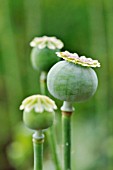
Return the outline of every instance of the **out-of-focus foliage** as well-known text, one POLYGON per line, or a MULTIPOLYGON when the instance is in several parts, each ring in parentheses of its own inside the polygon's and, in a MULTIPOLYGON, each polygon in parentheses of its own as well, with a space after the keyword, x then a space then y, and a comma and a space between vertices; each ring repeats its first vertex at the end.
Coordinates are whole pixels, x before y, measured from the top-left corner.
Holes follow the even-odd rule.
MULTIPOLYGON (((18 109, 22 99, 30 95, 35 94, 40 92, 39 85, 39 77, 40 73, 33 70, 30 61, 30 55, 31 49, 28 43, 36 36, 41 36, 46 35, 51 36, 55 36, 63 41, 65 46, 63 50, 68 50, 71 52, 76 52, 81 55, 85 55, 94 59, 98 59, 102 65, 100 69, 95 69, 98 75, 99 81, 99 87, 94 97, 88 102, 77 104, 75 106, 75 113, 72 119, 72 159, 73 169, 82 170, 113 170, 113 105, 112 107, 113 97, 112 93, 113 89, 113 77, 112 79, 113 70, 113 4, 112 0, 97 0, 93 1, 89 0, 71 0, 67 1, 63 0, 15 0, 0 0, 0 77, 0 135, 1 133, 0 142, 0 170, 19 169, 24 170, 28 163, 29 169, 32 167, 32 143, 30 139, 24 143, 25 137, 27 140, 27 131, 21 130, 17 127, 19 122, 22 122, 22 114, 18 109), (29 154, 24 150, 28 147, 29 149, 29 154), (20 157, 19 161, 15 160, 20 157), (19 167, 21 163, 21 168, 19 167)), ((48 167, 51 166, 51 161, 47 163, 48 167)), ((58 105, 61 106, 62 102, 58 102, 58 105)))
POLYGON ((7 150, 7 154, 11 164, 18 170, 21 169, 30 169, 32 166, 33 161, 32 140, 32 132, 27 129, 27 128, 22 125, 24 124, 20 124, 16 125, 16 126, 14 130, 13 137, 13 142, 8 146, 7 150))

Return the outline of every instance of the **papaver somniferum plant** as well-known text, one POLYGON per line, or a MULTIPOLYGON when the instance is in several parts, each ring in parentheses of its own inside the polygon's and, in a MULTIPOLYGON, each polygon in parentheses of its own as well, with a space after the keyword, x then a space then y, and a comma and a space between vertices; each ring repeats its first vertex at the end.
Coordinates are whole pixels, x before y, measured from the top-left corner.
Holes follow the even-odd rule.
POLYGON ((35 132, 33 135, 33 139, 34 153, 34 170, 42 170, 42 165, 43 165, 42 161, 43 157, 43 147, 44 137, 43 130, 44 130, 52 126, 53 125, 54 117, 54 110, 58 108, 57 107, 54 101, 48 97, 43 95, 35 95, 28 97, 25 99, 23 101, 20 107, 20 110, 24 110, 23 113, 23 121, 25 125, 29 128, 36 131, 35 132))
POLYGON ((71 134, 70 124, 70 120, 73 110, 72 103, 75 102, 82 102, 87 100, 91 97, 93 96, 96 91, 98 84, 98 79, 96 73, 93 68, 98 67, 100 67, 100 63, 96 60, 90 59, 92 58, 87 58, 84 56, 79 57, 78 54, 66 51, 64 52, 56 52, 57 56, 64 59, 64 61, 61 61, 55 64, 50 70, 47 77, 47 84, 49 92, 56 98, 63 101, 63 106, 61 107, 62 113, 63 139, 64 150, 63 154, 64 160, 64 170, 71 170, 71 157, 70 153, 71 149, 71 134))
MULTIPOLYGON (((55 52, 59 52, 63 47, 64 45, 62 41, 53 36, 53 37, 44 36, 42 37, 35 37, 30 43, 31 48, 32 46, 31 55, 31 62, 34 69, 40 72, 40 90, 41 94, 45 95, 49 94, 48 93, 46 82, 47 78, 47 74, 51 67, 60 60, 56 55, 55 52)), ((54 131, 54 127, 52 126, 46 133, 47 139, 51 150, 52 156, 56 170, 61 170, 59 161, 57 151, 56 143, 56 139, 54 131)))
POLYGON ((31 48, 32 46, 31 57, 31 62, 34 69, 40 71, 41 75, 40 73, 40 86, 41 94, 47 95, 45 94, 47 94, 46 83, 47 73, 53 65, 57 63, 59 60, 60 59, 56 56, 55 52, 59 52, 63 46, 64 46, 62 41, 61 40, 56 38, 57 37, 52 37, 45 36, 41 37, 35 37, 30 43, 31 48))

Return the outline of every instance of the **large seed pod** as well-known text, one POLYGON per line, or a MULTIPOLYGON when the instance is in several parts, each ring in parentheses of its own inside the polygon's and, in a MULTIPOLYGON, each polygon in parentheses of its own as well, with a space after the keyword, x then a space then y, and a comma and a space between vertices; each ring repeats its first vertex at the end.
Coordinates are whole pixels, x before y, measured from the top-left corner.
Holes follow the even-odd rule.
POLYGON ((23 114, 23 120, 25 124, 25 125, 31 129, 36 130, 41 130, 49 128, 51 126, 52 126, 54 119, 54 112, 47 112, 45 111, 41 113, 38 113, 33 110, 32 110, 28 112, 24 111, 23 114))
POLYGON ((55 52, 57 52, 60 50, 56 49, 52 50, 48 48, 39 49, 37 46, 33 48, 31 52, 31 62, 34 68, 35 69, 48 72, 51 67, 56 63, 60 60, 59 59, 56 55, 55 52))
POLYGON ((92 68, 86 67, 80 66, 82 65, 75 64, 71 62, 65 61, 60 61, 51 68, 48 74, 47 79, 47 84, 49 92, 56 98, 64 101, 75 102, 81 102, 87 100, 92 96, 93 96, 97 88, 98 84, 98 80, 97 76, 95 72, 92 68))

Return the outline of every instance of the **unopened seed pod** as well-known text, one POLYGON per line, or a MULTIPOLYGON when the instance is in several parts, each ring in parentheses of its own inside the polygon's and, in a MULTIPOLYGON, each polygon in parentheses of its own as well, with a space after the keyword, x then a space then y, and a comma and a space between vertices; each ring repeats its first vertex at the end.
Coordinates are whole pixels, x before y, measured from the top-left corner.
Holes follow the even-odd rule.
POLYGON ((98 80, 97 76, 95 72, 92 68, 88 67, 88 64, 95 67, 96 66, 94 62, 96 60, 93 60, 89 62, 88 60, 82 61, 82 59, 77 57, 77 63, 76 60, 76 56, 75 58, 73 54, 71 57, 71 53, 66 52, 62 52, 57 55, 59 55, 64 54, 68 56, 69 54, 69 59, 67 56, 66 60, 67 59, 66 61, 61 61, 55 64, 50 70, 47 77, 47 86, 50 93, 56 98, 60 100, 72 102, 81 102, 87 100, 92 96, 93 96, 96 91, 98 84, 98 80), (78 63, 79 58, 80 59, 79 64, 78 63), (72 58, 72 62, 70 61, 72 58))
POLYGON ((28 112, 24 111, 23 114, 23 120, 26 126, 30 128, 31 129, 37 130, 41 130, 49 128, 51 126, 52 126, 54 118, 54 112, 48 112, 38 113, 33 110, 32 110, 28 112))
POLYGON ((36 130, 43 130, 48 128, 53 125, 54 120, 54 116, 55 114, 54 109, 56 109, 56 106, 53 100, 52 100, 46 96, 40 95, 34 95, 32 96, 31 96, 25 99, 20 107, 21 111, 22 109, 24 110, 23 115, 23 121, 26 126, 31 129, 36 130))
POLYGON ((59 40, 54 37, 50 37, 44 36, 45 37, 40 37, 34 38, 34 39, 30 44, 33 48, 31 52, 31 61, 32 65, 34 68, 35 69, 48 72, 51 67, 60 60, 59 59, 58 56, 57 58, 55 52, 61 51, 59 50, 63 47, 63 43, 59 40))

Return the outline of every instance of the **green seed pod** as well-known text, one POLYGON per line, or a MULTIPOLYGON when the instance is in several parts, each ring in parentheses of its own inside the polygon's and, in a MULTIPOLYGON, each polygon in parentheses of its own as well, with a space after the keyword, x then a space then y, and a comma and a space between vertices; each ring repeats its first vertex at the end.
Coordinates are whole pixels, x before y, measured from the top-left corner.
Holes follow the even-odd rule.
MULTIPOLYGON (((64 101, 73 102, 81 102, 87 100, 92 96, 93 96, 96 91, 98 84, 98 80, 97 76, 95 72, 92 68, 87 67, 83 67, 89 64, 93 67, 94 66, 95 68, 96 64, 94 63, 90 63, 98 60, 93 60, 89 62, 88 60, 83 61, 79 61, 79 66, 77 61, 75 65, 75 60, 74 55, 70 56, 71 53, 68 53, 69 56, 68 61, 61 61, 55 64, 50 70, 47 77, 47 84, 49 92, 56 98, 64 101), (72 59, 73 62, 69 61, 72 59)), ((57 55, 62 56, 60 55, 64 53, 63 52, 62 52, 57 55)), ((65 56, 66 56, 67 52, 64 52, 65 56)), ((78 59, 78 56, 77 57, 78 59)))
POLYGON ((54 37, 50 37, 44 36, 45 37, 40 37, 34 38, 32 42, 30 44, 33 48, 31 52, 31 62, 34 68, 34 69, 38 69, 39 70, 48 72, 51 67, 57 62, 59 61, 59 60, 58 56, 57 58, 55 52, 57 52, 63 47, 63 43, 59 40, 54 37))
POLYGON ((31 55, 31 61, 33 68, 39 70, 48 72, 51 67, 60 60, 59 59, 58 56, 57 58, 55 52, 59 51, 57 50, 51 50, 47 48, 39 49, 38 47, 34 47, 32 50, 31 55))
POLYGON ((54 112, 46 112, 46 111, 42 113, 38 113, 33 110, 32 110, 29 112, 24 111, 23 114, 23 120, 26 126, 30 128, 31 129, 37 130, 41 130, 49 128, 51 126, 52 126, 54 118, 54 112))
POLYGON ((25 124, 25 125, 31 129, 36 130, 41 130, 49 128, 51 126, 52 126, 54 119, 54 109, 56 109, 57 108, 53 100, 52 101, 49 97, 41 95, 34 95, 32 96, 31 96, 27 98, 23 101, 21 106, 20 107, 21 111, 22 110, 24 109, 23 116, 23 120, 25 124))

